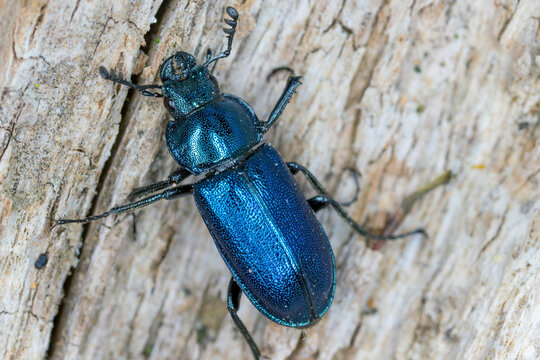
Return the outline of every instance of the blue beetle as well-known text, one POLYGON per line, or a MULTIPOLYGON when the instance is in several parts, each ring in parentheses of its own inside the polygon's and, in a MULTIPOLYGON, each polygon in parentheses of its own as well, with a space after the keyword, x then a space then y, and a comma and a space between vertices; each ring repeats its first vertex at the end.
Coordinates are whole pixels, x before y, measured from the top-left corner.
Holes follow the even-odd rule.
POLYGON ((395 236, 379 236, 369 233, 351 218, 337 201, 330 196, 311 172, 295 162, 286 163, 272 146, 263 142, 263 135, 279 117, 300 83, 300 77, 291 76, 267 121, 260 121, 249 104, 234 95, 221 93, 217 82, 208 69, 209 64, 230 54, 239 12, 228 6, 226 11, 230 18, 224 21, 231 27, 223 30, 228 34, 228 43, 225 51, 215 56, 208 49, 205 64, 199 65, 191 54, 180 51, 164 61, 158 71, 163 84, 138 86, 119 77, 102 67, 98 70, 103 78, 135 89, 145 96, 162 97, 173 119, 166 126, 166 139, 169 151, 181 168, 173 173, 165 180, 133 191, 129 198, 133 200, 166 189, 158 193, 98 215, 82 219, 69 219, 55 220, 55 224, 84 223, 138 208, 163 199, 169 200, 188 194, 193 194, 198 209, 208 228, 222 257, 232 273, 227 296, 228 309, 236 325, 248 343, 256 359, 260 358, 260 351, 237 314, 239 308, 241 293, 245 293, 256 308, 271 320, 286 326, 302 328, 315 324, 328 310, 335 292, 336 270, 332 250, 324 231, 314 213, 329 205, 360 235, 383 240, 400 238, 417 233, 424 233, 421 229, 395 236), (306 201, 293 176, 301 171, 320 194, 306 201), (190 176, 205 174, 203 179, 195 183, 178 185, 190 176), (152 92, 148 89, 160 89, 161 93, 152 92))

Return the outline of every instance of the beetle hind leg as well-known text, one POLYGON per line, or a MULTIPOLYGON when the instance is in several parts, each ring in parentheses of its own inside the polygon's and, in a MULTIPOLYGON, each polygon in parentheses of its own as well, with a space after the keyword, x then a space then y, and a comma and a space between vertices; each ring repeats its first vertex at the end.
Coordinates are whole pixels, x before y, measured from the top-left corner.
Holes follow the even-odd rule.
POLYGON ((232 276, 228 288, 227 302, 228 310, 236 326, 243 336, 248 343, 255 359, 258 360, 261 356, 260 352, 252 337, 247 329, 239 317, 237 313, 239 309, 240 304, 240 300, 242 292, 239 286, 232 276))
POLYGON ((316 196, 308 200, 308 203, 315 213, 330 205, 338 214, 354 231, 363 236, 376 240, 393 240, 402 238, 417 234, 421 234, 427 236, 426 232, 422 229, 417 229, 413 231, 397 235, 380 235, 372 233, 352 219, 340 203, 333 199, 315 176, 305 167, 294 162, 289 162, 287 165, 293 175, 301 172, 311 184, 321 195, 316 196))
POLYGON ((418 229, 397 235, 378 235, 370 232, 362 226, 355 222, 337 201, 328 195, 319 195, 312 198, 308 199, 308 203, 315 213, 328 206, 332 206, 341 218, 355 231, 361 235, 371 239, 380 240, 393 240, 407 237, 412 235, 419 234, 427 236, 426 232, 422 229, 418 229))

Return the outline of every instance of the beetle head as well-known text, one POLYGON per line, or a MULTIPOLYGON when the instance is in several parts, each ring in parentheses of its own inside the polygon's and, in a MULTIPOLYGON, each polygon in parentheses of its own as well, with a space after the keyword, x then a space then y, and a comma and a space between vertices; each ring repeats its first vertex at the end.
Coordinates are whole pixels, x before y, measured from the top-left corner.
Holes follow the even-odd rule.
POLYGON ((167 80, 178 81, 182 81, 188 78, 192 69, 196 65, 196 61, 194 57, 190 54, 185 52, 180 51, 175 54, 164 61, 160 68, 160 76, 164 84, 167 80))
POLYGON ((190 54, 180 51, 175 54, 164 61, 160 68, 160 76, 163 83, 162 90, 165 106, 177 121, 193 111, 221 96, 216 79, 210 74, 206 66, 202 65, 197 65, 194 57, 190 54))

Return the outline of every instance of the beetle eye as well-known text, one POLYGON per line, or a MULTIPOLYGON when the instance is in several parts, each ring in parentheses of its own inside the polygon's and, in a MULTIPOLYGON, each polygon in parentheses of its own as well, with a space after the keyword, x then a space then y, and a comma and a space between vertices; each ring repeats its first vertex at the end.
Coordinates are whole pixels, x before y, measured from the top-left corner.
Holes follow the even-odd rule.
POLYGON ((169 112, 174 112, 175 108, 175 106, 174 101, 166 97, 164 97, 163 102, 164 100, 164 105, 169 112))

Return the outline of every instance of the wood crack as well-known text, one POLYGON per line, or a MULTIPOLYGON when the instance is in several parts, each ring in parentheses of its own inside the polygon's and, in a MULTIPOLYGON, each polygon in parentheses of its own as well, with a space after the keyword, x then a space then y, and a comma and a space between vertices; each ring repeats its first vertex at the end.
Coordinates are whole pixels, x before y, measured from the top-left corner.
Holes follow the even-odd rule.
POLYGON ((477 257, 477 259, 482 255, 499 236, 506 220, 507 215, 509 210, 510 209, 506 208, 504 213, 495 233, 481 249, 477 257))
MULTIPOLYGON (((518 1, 515 8, 513 10, 510 10, 510 15, 505 21, 499 32, 496 40, 500 42, 502 37, 504 34, 508 26, 511 22, 514 17, 515 13, 516 14, 518 6, 519 6, 519 0, 518 1)), ((507 5, 503 5, 503 7, 507 10, 508 10, 508 6, 507 5)))
MULTIPOLYGON (((109 156, 105 162, 99 177, 89 211, 90 214, 95 213, 104 189, 106 181, 123 142, 126 131, 129 124, 128 111, 133 106, 133 96, 130 96, 130 92, 135 92, 130 88, 121 109, 121 120, 118 126, 118 131, 114 140, 109 156)), ((60 350, 64 345, 64 331, 66 331, 63 324, 65 316, 69 316, 75 305, 71 303, 67 303, 70 294, 73 290, 72 285, 75 274, 78 270, 73 266, 70 273, 65 279, 62 287, 64 295, 58 307, 57 313, 53 319, 53 327, 51 331, 50 344, 47 353, 49 355, 64 352, 60 350)), ((90 224, 84 224, 81 234, 81 248, 83 248, 89 233, 90 224)), ((98 45, 101 37, 104 33, 109 21, 118 22, 109 16, 102 29, 98 39, 98 45)), ((160 11, 161 6, 169 4, 172 0, 168 0, 161 3, 160 8, 157 9, 156 16, 164 13, 160 11)), ((162 19, 158 19, 158 21, 150 26, 149 32, 152 32, 154 27, 159 26, 162 19)), ((96 45, 92 57, 99 46, 96 45)), ((75 257, 81 257, 79 252, 75 257)))
POLYGON ((48 4, 46 2, 45 4, 41 6, 39 15, 34 26, 29 38, 29 43, 31 43, 32 42, 35 35, 35 33, 37 29, 41 24, 43 20, 45 12, 47 8, 48 4))

